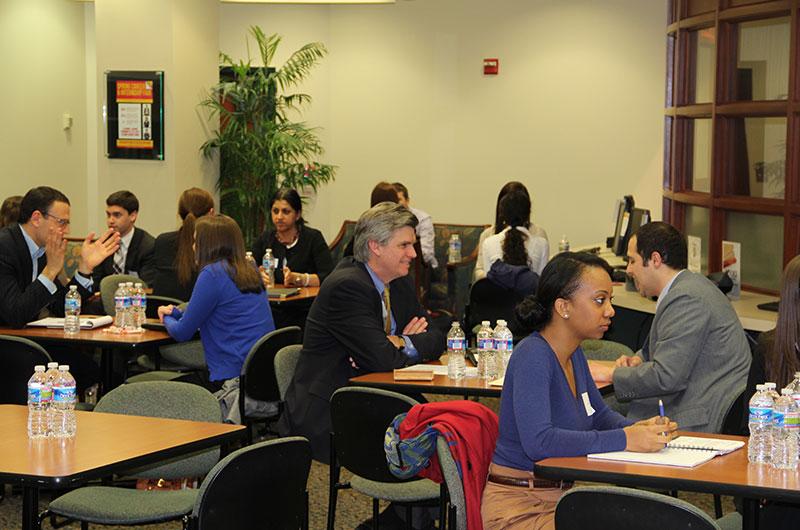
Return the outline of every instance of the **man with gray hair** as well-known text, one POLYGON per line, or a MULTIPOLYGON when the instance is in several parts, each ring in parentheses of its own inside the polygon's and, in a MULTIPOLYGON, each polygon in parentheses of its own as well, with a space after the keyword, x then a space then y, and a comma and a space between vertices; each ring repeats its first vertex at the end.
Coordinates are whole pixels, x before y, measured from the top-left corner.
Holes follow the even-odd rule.
POLYGON ((279 427, 281 435, 299 435, 307 437, 311 442, 314 458, 327 464, 329 457, 329 433, 331 428, 329 399, 335 390, 346 385, 351 377, 367 373, 388 371, 437 357, 444 351, 445 340, 440 332, 429 328, 427 316, 418 299, 408 273, 416 254, 414 249, 416 218, 410 211, 398 204, 383 202, 362 213, 355 228, 353 257, 344 258, 324 281, 308 315, 305 328, 303 346, 293 379, 286 393, 286 406, 279 427))

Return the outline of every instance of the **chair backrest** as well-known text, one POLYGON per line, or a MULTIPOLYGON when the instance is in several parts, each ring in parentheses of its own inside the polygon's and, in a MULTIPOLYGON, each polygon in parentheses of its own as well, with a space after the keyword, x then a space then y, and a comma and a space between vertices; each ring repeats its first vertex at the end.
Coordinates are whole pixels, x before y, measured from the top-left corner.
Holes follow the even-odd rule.
POLYGON ((409 397, 398 393, 379 389, 360 387, 342 387, 331 396, 331 418, 333 443, 337 462, 360 477, 379 482, 408 482, 393 476, 389 471, 383 446, 385 433, 395 416, 408 411, 419 402, 409 397))
POLYGON ((307 501, 306 486, 311 463, 311 449, 307 439, 300 437, 289 437, 254 444, 233 452, 218 463, 209 473, 201 485, 192 515, 197 530, 266 528, 270 529, 297 529, 302 527, 304 519, 307 515, 307 501))
POLYGON ((329 245, 329 247, 334 264, 338 263, 343 257, 345 248, 352 239, 355 229, 356 221, 350 220, 344 220, 342 226, 338 233, 329 245))
POLYGON ((588 339, 581 342, 581 346, 586 358, 590 360, 615 360, 624 355, 632 356, 634 353, 627 345, 612 341, 600 339, 588 339))
POLYGON ((281 349, 276 353, 274 361, 275 374, 281 401, 285 400, 285 395, 293 377, 300 354, 302 350, 302 344, 292 344, 281 349))
POLYGON ((239 402, 241 417, 245 418, 244 409, 245 397, 261 401, 280 401, 280 394, 276 378, 274 360, 278 351, 286 346, 300 343, 302 339, 301 329, 297 326, 290 326, 269 332, 260 338, 251 348, 244 362, 240 375, 239 402))
POLYGON ((485 277, 474 283, 471 287, 465 328, 470 331, 483 320, 489 320, 493 323, 500 319, 505 319, 515 338, 515 342, 528 334, 516 317, 514 308, 525 298, 518 293, 498 286, 485 277))
POLYGON ((565 493, 558 502, 555 513, 555 526, 560 530, 584 530, 588 528, 624 530, 673 530, 690 528, 694 530, 719 530, 719 527, 713 519, 700 509, 689 503, 676 498, 643 490, 606 486, 599 487, 576 487, 565 493))
POLYGON ((117 289, 119 284, 126 282, 143 283, 143 287, 147 287, 147 283, 136 276, 123 274, 113 274, 103 278, 100 283, 100 294, 103 308, 107 315, 114 316, 116 315, 114 300, 114 294, 117 289))
POLYGON ((158 318, 158 307, 161 306, 172 305, 179 306, 186 303, 185 302, 174 298, 156 295, 148 295, 147 297, 146 318, 158 318))
MULTIPOLYGON (((211 422, 221 422, 221 410, 216 398, 206 389, 198 385, 172 381, 149 381, 122 385, 101 397, 94 410, 98 412, 211 422)), ((190 456, 171 460, 167 463, 152 467, 137 469, 131 475, 137 478, 157 479, 161 478, 170 479, 203 476, 212 468, 219 458, 219 449, 213 449, 190 456)))
POLYGON ((34 372, 34 365, 45 365, 53 360, 43 347, 32 341, 25 338, 5 335, 0 335, 0 404, 14 404, 23 405, 27 404, 27 383, 34 372))
MULTIPOLYGON (((447 528, 451 530, 467 530, 467 519, 465 495, 462 480, 455 462, 450 451, 447 441, 444 436, 437 436, 437 454, 443 478, 447 488, 450 507, 455 511, 455 527, 451 521, 447 528)), ((440 527, 444 527, 440 522, 440 527)))

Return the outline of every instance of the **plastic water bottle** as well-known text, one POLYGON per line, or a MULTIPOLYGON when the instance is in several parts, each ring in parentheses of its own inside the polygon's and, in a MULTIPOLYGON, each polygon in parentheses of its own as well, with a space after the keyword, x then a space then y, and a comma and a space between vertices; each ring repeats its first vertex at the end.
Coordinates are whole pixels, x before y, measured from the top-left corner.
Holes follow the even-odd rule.
POLYGON ((136 315, 134 310, 132 301, 135 291, 133 282, 126 282, 127 297, 125 299, 126 305, 125 307, 127 315, 127 331, 134 331, 135 327, 136 315))
POLYGON ((451 328, 447 335, 448 367, 448 377, 454 379, 460 379, 464 377, 466 372, 466 367, 465 356, 466 352, 465 347, 465 335, 458 321, 453 321, 451 328))
POLYGON ((262 266, 267 275, 268 279, 268 283, 267 287, 274 287, 275 283, 275 261, 272 254, 272 250, 269 248, 267 248, 262 259, 262 266))
POLYGON ((772 467, 780 469, 796 469, 798 464, 798 431, 799 423, 798 410, 792 397, 790 388, 783 388, 781 395, 775 403, 773 413, 772 448, 772 454, 771 463, 772 467))
POLYGON ((142 284, 137 282, 134 286, 131 296, 131 312, 132 316, 131 321, 132 326, 131 327, 134 332, 142 332, 142 324, 145 320, 145 315, 143 305, 144 303, 146 306, 146 296, 142 284))
POLYGON ((245 259, 247 263, 251 265, 255 268, 257 268, 255 259, 251 251, 247 251, 245 255, 245 259))
POLYGON ((61 365, 59 368, 59 373, 54 382, 53 389, 52 409, 53 427, 52 431, 54 437, 73 437, 76 432, 75 404, 76 400, 76 381, 70 373, 68 365, 61 365))
POLYGON ((459 234, 452 234, 449 241, 448 252, 448 262, 453 263, 461 261, 462 258, 461 255, 462 244, 460 239, 459 234))
POLYGON ((559 252, 564 252, 569 251, 570 247, 570 243, 565 233, 559 242, 559 252))
POLYGON ((792 390, 792 396, 795 401, 796 406, 800 409, 800 372, 795 372, 793 381, 788 384, 787 387, 792 390))
POLYGON ((764 385, 766 391, 770 396, 773 400, 773 402, 777 402, 777 399, 782 395, 777 392, 776 387, 777 389, 777 384, 773 382, 765 382, 764 385))
POLYGON ((139 293, 139 322, 137 328, 141 329, 142 324, 144 324, 147 318, 146 314, 147 306, 147 294, 142 284, 138 283, 136 287, 139 293))
MULTIPOLYGON (((55 381, 59 374, 58 366, 59 368, 58 362, 48 362, 45 374, 46 381, 51 390, 54 388, 55 381)), ((53 413, 52 400, 47 412, 48 430, 48 436, 52 436, 53 426, 53 413)))
POLYGON ((70 335, 78 334, 80 330, 80 321, 79 317, 81 309, 81 297, 77 290, 77 286, 71 285, 65 299, 65 308, 64 333, 70 335))
POLYGON ((511 356, 513 351, 513 334, 507 326, 507 322, 501 319, 497 321, 497 325, 495 328, 493 335, 494 346, 496 353, 496 362, 498 366, 498 372, 502 371, 500 375, 504 376, 511 356))
POLYGON ((494 348, 493 331, 490 325, 490 321, 481 321, 481 327, 477 334, 478 364, 478 374, 481 379, 493 380, 497 378, 497 368, 495 352, 494 348))
POLYGON ((772 443, 771 430, 774 402, 763 385, 757 385, 757 391, 751 398, 749 402, 749 421, 748 423, 750 435, 748 446, 748 460, 752 463, 766 463, 770 461, 772 450, 772 443))
POLYGON ((123 331, 127 326, 126 301, 125 299, 127 294, 126 291, 127 291, 125 283, 120 283, 117 288, 114 295, 115 311, 114 326, 123 331))
POLYGON ((48 385, 45 373, 45 366, 37 364, 34 368, 34 373, 28 382, 28 422, 27 426, 29 438, 43 438, 47 437, 50 429, 49 423, 49 408, 52 397, 52 388, 48 385))

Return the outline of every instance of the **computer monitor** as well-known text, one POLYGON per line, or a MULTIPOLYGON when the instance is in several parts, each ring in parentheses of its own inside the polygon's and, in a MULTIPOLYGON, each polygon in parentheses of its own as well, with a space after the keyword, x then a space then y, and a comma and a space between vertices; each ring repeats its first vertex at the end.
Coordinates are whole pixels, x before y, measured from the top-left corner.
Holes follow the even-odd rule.
POLYGON ((620 244, 621 252, 618 252, 617 255, 625 255, 627 251, 628 242, 631 236, 636 233, 639 227, 650 222, 651 216, 650 211, 647 209, 633 208, 630 214, 629 221, 627 224, 627 229, 624 235, 620 240, 620 244))
POLYGON ((628 231, 631 213, 634 208, 634 201, 633 196, 627 195, 622 200, 618 200, 616 204, 616 220, 614 232, 612 236, 612 241, 610 247, 615 254, 621 256, 625 254, 626 246, 622 245, 624 239, 627 246, 627 240, 625 240, 625 236, 628 231))

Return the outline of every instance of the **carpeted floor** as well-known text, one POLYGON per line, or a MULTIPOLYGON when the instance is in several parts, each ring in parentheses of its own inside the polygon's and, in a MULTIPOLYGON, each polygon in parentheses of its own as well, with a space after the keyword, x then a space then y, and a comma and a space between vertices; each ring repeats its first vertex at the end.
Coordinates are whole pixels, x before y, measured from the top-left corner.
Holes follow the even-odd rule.
MULTIPOLYGON (((328 466, 313 461, 308 483, 310 524, 311 530, 323 530, 326 526, 328 499, 328 466)), ((340 491, 336 514, 336 529, 352 530, 362 521, 371 516, 371 499, 348 490, 340 491)), ((5 486, 6 497, 0 504, 0 529, 20 528, 21 524, 21 509, 22 499, 20 493, 13 494, 10 486, 5 486)), ((713 516, 713 503, 712 496, 708 494, 697 494, 681 492, 679 497, 694 504, 713 516)), ((181 522, 126 528, 139 528, 151 530, 176 530, 181 528, 181 522)), ((480 399, 480 401, 497 412, 499 399, 480 399)), ((732 499, 726 496, 723 500, 723 511, 727 513, 734 510, 732 499)), ((40 511, 45 509, 50 498, 49 494, 45 492, 41 496, 40 511)), ((443 396, 426 396, 430 401, 448 399, 443 396)), ((80 529, 79 523, 72 523, 61 528, 80 529)), ((46 521, 42 528, 52 528, 46 521)), ((345 472, 342 478, 347 477, 345 472)))

